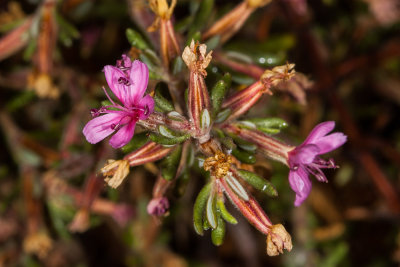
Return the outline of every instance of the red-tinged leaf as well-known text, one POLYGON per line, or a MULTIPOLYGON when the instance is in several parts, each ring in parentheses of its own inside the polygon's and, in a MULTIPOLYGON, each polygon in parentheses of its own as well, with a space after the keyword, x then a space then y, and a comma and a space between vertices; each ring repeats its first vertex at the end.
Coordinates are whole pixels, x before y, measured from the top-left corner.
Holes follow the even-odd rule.
POLYGON ((32 25, 32 18, 28 17, 30 18, 25 19, 25 20, 22 24, 0 39, 0 60, 2 60, 14 54, 27 45, 29 38, 29 30, 32 25))
POLYGON ((165 147, 154 142, 150 141, 140 148, 125 156, 124 159, 129 161, 129 165, 132 166, 136 166, 151 162, 153 162, 159 160, 163 158, 170 153, 173 148, 171 147, 165 147))

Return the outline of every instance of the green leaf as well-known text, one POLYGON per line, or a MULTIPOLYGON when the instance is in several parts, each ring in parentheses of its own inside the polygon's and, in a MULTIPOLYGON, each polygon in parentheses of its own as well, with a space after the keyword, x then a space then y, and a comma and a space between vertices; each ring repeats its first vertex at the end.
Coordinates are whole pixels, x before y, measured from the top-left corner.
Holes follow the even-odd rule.
POLYGON ((192 40, 194 40, 195 44, 198 40, 200 43, 201 39, 201 34, 198 30, 198 32, 195 32, 191 35, 187 35, 190 37, 187 39, 186 46, 189 46, 192 40))
POLYGON ((33 91, 24 91, 11 100, 6 104, 6 108, 9 112, 13 112, 25 106, 31 102, 36 98, 36 93, 33 91))
POLYGON ((240 122, 243 123, 247 123, 249 122, 254 124, 258 130, 265 132, 263 133, 272 134, 276 134, 280 132, 283 129, 287 128, 288 126, 287 122, 285 120, 278 118, 254 118, 244 121, 240 122))
POLYGON ((131 28, 128 28, 126 31, 126 36, 130 44, 135 47, 142 50, 150 48, 148 44, 140 33, 136 31, 131 28))
POLYGON ((37 46, 37 40, 34 38, 29 41, 29 42, 23 53, 23 59, 26 61, 30 61, 32 57, 32 56, 36 50, 37 46))
POLYGON ((272 197, 274 197, 278 196, 278 193, 274 186, 267 180, 263 178, 252 172, 244 170, 238 170, 239 173, 242 178, 249 184, 260 191, 272 197))
POLYGON ((225 109, 219 112, 216 117, 215 122, 218 123, 224 122, 230 115, 231 114, 231 110, 232 109, 228 108, 226 109, 225 109))
POLYGON ((210 127, 211 123, 211 119, 210 114, 208 110, 209 109, 203 109, 201 112, 200 120, 200 124, 202 129, 206 129, 210 127))
POLYGON ((137 149, 147 143, 149 140, 147 132, 141 132, 143 133, 139 133, 135 134, 129 143, 121 148, 121 150, 125 153, 129 153, 137 149))
POLYGON ((222 103, 223 100, 230 86, 231 76, 229 73, 226 73, 223 78, 224 79, 219 80, 214 86, 211 91, 211 98, 213 109, 213 117, 217 116, 216 115, 220 110, 222 103))
POLYGON ((223 243, 225 235, 226 230, 225 226, 225 222, 222 220, 221 216, 218 216, 218 224, 217 228, 213 229, 212 228, 211 237, 212 241, 214 245, 219 246, 223 243))
POLYGON ((206 41, 207 51, 210 51, 216 49, 220 42, 220 35, 217 35, 213 37, 206 41))
POLYGON ((196 199, 193 210, 193 217, 194 227, 197 234, 202 235, 203 235, 203 215, 206 205, 211 189, 212 183, 207 183, 209 184, 205 185, 199 193, 196 199))
POLYGON ((175 178, 180 159, 181 158, 182 146, 177 146, 169 155, 162 160, 161 165, 161 173, 163 178, 169 181, 175 178))
POLYGON ((232 216, 226 208, 225 205, 224 200, 222 198, 218 198, 217 201, 217 207, 220 213, 220 214, 224 220, 232 224, 237 224, 237 220, 232 216))
POLYGON ((214 0, 202 0, 196 15, 195 16, 192 24, 189 30, 189 34, 187 35, 191 36, 194 33, 201 30, 206 26, 209 21, 211 13, 213 9, 214 4, 214 0))
POLYGON ((215 194, 213 193, 211 193, 208 198, 207 202, 206 211, 206 217, 209 224, 213 229, 217 228, 218 224, 217 211, 216 212, 215 194))
POLYGON ((230 175, 229 175, 224 178, 229 186, 235 193, 238 196, 244 200, 247 201, 249 200, 249 197, 246 191, 240 182, 234 177, 230 175))
POLYGON ((175 75, 179 74, 182 70, 184 65, 184 63, 181 57, 177 57, 173 60, 172 67, 172 74, 175 75))
POLYGON ((232 154, 240 161, 247 164, 252 164, 256 163, 256 159, 255 154, 238 148, 232 151, 232 154))
POLYGON ((168 138, 164 136, 153 133, 152 132, 149 136, 150 140, 151 140, 156 143, 167 146, 175 145, 176 144, 181 143, 190 138, 190 134, 183 135, 175 138, 168 138))
POLYGON ((162 92, 168 92, 168 88, 166 84, 163 82, 161 82, 156 85, 154 98, 156 111, 163 112, 169 112, 174 110, 174 107, 172 103, 166 98, 162 95, 162 92))

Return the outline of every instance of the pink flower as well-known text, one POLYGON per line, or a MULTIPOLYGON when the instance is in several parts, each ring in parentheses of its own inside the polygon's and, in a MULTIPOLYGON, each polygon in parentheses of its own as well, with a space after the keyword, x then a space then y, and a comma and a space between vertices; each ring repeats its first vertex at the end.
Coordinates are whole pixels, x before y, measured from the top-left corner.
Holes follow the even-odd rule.
POLYGON ((296 198, 294 204, 295 206, 299 206, 309 195, 312 185, 308 176, 310 173, 316 177, 319 181, 324 182, 328 181, 321 169, 328 168, 337 168, 332 158, 331 160, 325 161, 318 156, 327 153, 341 146, 346 142, 347 138, 343 133, 338 132, 327 135, 328 133, 332 131, 335 125, 334 121, 322 122, 314 128, 303 143, 288 153, 289 157, 288 161, 290 169, 289 176, 289 181, 291 188, 296 192, 296 198))
POLYGON ((114 133, 109 142, 113 148, 119 148, 125 145, 130 141, 134 134, 135 125, 137 121, 146 119, 154 110, 154 100, 150 95, 143 96, 147 87, 149 75, 147 66, 143 63, 137 60, 133 62, 126 55, 122 55, 122 60, 117 61, 117 67, 108 65, 104 67, 104 71, 107 82, 111 90, 122 104, 116 103, 110 98, 105 88, 103 88, 106 95, 112 104, 108 106, 101 107, 100 109, 92 109, 91 112, 94 119, 88 122, 82 131, 88 142, 94 144, 99 142, 108 136, 114 133))

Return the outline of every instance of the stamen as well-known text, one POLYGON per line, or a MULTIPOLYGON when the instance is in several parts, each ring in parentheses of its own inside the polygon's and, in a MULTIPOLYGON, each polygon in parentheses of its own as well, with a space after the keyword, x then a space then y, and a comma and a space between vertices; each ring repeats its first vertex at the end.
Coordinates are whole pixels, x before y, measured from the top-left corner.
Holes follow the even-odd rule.
POLYGON ((113 124, 115 123, 111 124, 111 129, 114 130, 118 130, 119 129, 121 125, 119 123, 117 124, 113 124))
POLYGON ((100 115, 100 111, 97 109, 94 108, 90 110, 91 116, 94 117, 98 117, 100 115))
POLYGON ((149 115, 149 107, 146 105, 144 109, 144 114, 145 116, 149 115))
POLYGON ((129 78, 128 80, 126 77, 120 77, 119 79, 118 77, 118 82, 119 84, 123 84, 127 86, 131 85, 130 84, 129 78))
POLYGON ((294 165, 291 169, 290 167, 290 170, 294 171, 298 170, 299 166, 298 165, 294 165))

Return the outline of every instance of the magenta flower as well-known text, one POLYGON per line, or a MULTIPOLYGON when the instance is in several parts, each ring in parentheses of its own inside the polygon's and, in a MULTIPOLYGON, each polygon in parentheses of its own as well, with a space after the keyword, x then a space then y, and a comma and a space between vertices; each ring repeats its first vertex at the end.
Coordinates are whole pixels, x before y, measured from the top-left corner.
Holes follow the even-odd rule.
POLYGON ((290 169, 289 176, 289 181, 291 188, 296 192, 296 198, 294 204, 295 206, 299 206, 309 195, 312 185, 308 175, 310 174, 314 175, 319 181, 324 182, 328 181, 321 169, 328 168, 337 168, 332 158, 327 161, 325 161, 318 156, 327 153, 341 146, 346 142, 347 138, 343 133, 338 132, 326 135, 334 129, 335 123, 336 122, 330 121, 318 124, 311 132, 305 141, 299 146, 288 153, 289 156, 288 161, 290 169))
POLYGON ((88 141, 93 144, 97 143, 113 133, 115 133, 109 141, 112 147, 119 148, 125 145, 130 141, 134 134, 135 125, 137 121, 146 119, 154 110, 154 101, 152 97, 148 95, 143 96, 147 87, 149 75, 147 66, 143 63, 137 60, 132 63, 128 56, 123 55, 121 60, 117 61, 117 67, 108 65, 104 67, 104 71, 107 82, 111 90, 122 104, 115 103, 109 96, 105 88, 103 88, 106 95, 112 104, 108 106, 101 107, 100 109, 92 109, 91 112, 94 119, 90 120, 83 129, 83 133, 88 141))

